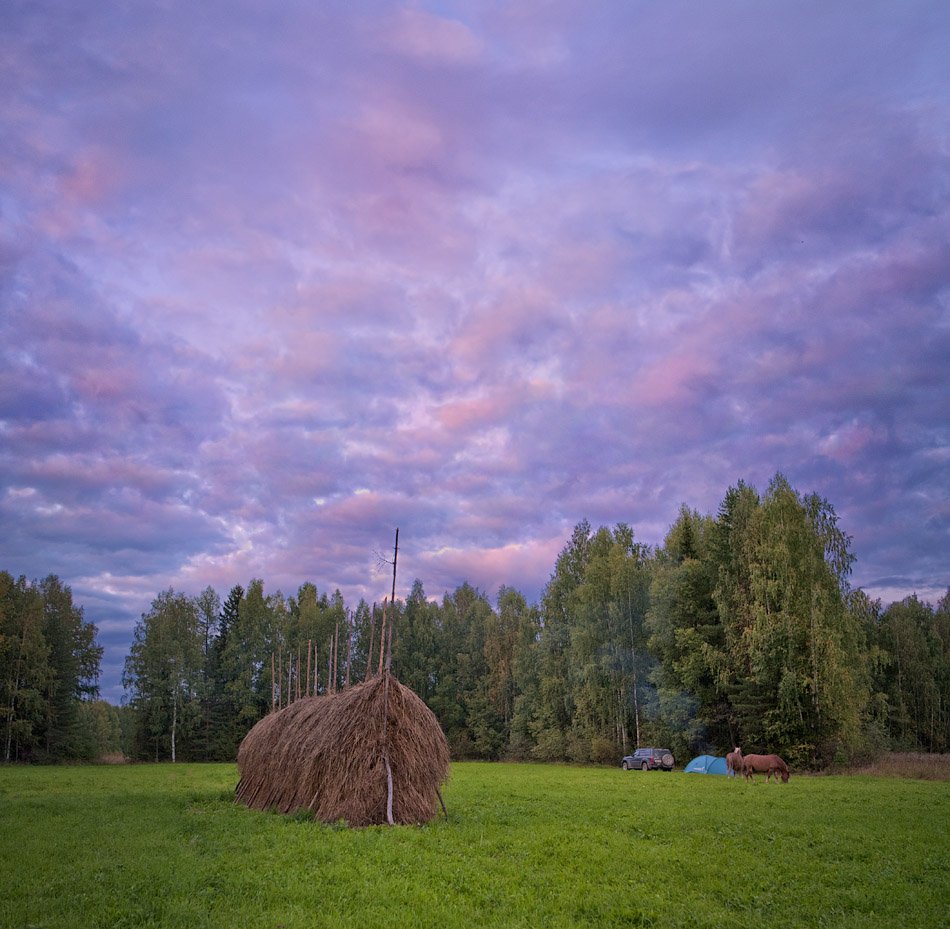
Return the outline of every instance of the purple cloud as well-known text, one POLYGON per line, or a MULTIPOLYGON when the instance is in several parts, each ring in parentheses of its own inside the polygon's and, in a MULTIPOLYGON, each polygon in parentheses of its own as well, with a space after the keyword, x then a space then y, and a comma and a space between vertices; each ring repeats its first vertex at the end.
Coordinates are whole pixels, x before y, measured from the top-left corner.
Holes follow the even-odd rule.
POLYGON ((401 526, 401 579, 421 578, 432 596, 468 580, 490 593, 506 583, 536 599, 573 524, 629 522, 643 542, 659 543, 682 502, 709 512, 740 477, 763 488, 775 470, 831 499, 855 543, 855 583, 888 600, 915 591, 934 599, 950 584, 947 498, 950 211, 949 11, 937 2, 752 5, 523 3, 508 7, 382 2, 366 5, 285 3, 278 15, 246 2, 130 9, 107 3, 77 9, 53 0, 5 8, 0 22, 0 308, 0 567, 32 576, 58 572, 103 631, 106 694, 113 698, 133 622, 163 587, 226 589, 256 576, 289 594, 307 579, 352 599, 386 593, 374 559, 401 526))

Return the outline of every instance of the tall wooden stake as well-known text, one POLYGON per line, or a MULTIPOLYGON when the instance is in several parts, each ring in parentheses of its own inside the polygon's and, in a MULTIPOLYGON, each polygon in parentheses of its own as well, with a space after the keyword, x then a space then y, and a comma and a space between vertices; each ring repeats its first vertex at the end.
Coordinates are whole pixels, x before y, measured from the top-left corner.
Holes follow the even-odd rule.
POLYGON ((395 540, 393 566, 392 595, 391 594, 390 605, 393 610, 393 615, 388 624, 386 646, 386 670, 388 671, 391 667, 393 627, 395 620, 395 601, 396 571, 398 555, 398 548, 399 530, 397 526, 395 534, 395 540))
MULTIPOLYGON (((387 731, 388 722, 389 671, 391 663, 391 651, 388 652, 386 660, 386 667, 387 673, 384 681, 383 722, 383 760, 387 778, 387 807, 386 812, 388 824, 394 825, 393 810, 393 781, 388 749, 387 731)), ((393 566, 392 602, 394 607, 396 572, 396 565, 398 554, 398 527, 396 533, 393 566)), ((380 641, 381 655, 383 651, 388 651, 385 646, 386 638, 385 632, 386 620, 386 612, 384 603, 384 630, 380 641)), ((390 625, 390 643, 391 641, 391 623, 390 625)))

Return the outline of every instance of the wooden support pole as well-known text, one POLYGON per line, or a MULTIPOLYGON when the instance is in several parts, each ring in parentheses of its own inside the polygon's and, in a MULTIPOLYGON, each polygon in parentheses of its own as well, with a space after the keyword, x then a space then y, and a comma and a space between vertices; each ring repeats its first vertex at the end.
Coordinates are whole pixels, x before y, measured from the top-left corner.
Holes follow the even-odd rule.
POLYGON ((276 708, 276 695, 277 691, 276 687, 275 668, 275 656, 272 650, 271 663, 271 677, 272 691, 271 712, 274 712, 276 708))
POLYGON ((300 649, 298 644, 297 656, 298 660, 297 662, 296 687, 296 699, 300 700, 301 694, 301 679, 300 670, 302 666, 301 660, 300 649))
POLYGON ((289 705, 292 699, 292 670, 293 664, 292 657, 292 653, 288 655, 287 682, 287 705, 289 705))
MULTIPOLYGON (((394 822, 393 815, 393 781, 389 756, 388 729, 389 681, 390 677, 392 626, 395 620, 395 614, 389 624, 389 645, 387 649, 386 621, 387 613, 384 601, 384 611, 383 630, 380 641, 381 659, 386 651, 386 675, 384 682, 382 740, 383 756, 387 779, 387 821, 391 826, 394 822)), ((398 537, 399 531, 397 527, 396 532, 393 565, 393 579, 391 604, 394 609, 395 598, 396 564, 398 556, 398 537)))
POLYGON ((387 822, 390 826, 394 824, 393 813, 393 783, 391 767, 388 754, 384 754, 384 759, 387 778, 387 806, 386 810, 387 818, 387 822))

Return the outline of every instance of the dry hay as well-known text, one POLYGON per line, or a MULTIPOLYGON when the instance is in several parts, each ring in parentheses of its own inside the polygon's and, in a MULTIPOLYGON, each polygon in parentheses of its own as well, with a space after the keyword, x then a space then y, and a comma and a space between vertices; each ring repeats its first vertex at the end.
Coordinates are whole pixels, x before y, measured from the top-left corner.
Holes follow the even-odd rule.
POLYGON ((235 798, 252 808, 290 813, 309 809, 318 820, 330 823, 343 819, 352 827, 387 823, 388 783, 386 761, 391 769, 393 822, 403 824, 425 823, 438 815, 440 785, 447 779, 449 764, 448 744, 437 720, 425 703, 387 671, 371 680, 333 695, 303 698, 259 721, 246 736, 238 751, 239 780, 235 798))
POLYGON ((950 780, 950 753, 928 753, 895 752, 885 754, 874 761, 863 766, 847 769, 845 773, 865 775, 944 781, 950 780))

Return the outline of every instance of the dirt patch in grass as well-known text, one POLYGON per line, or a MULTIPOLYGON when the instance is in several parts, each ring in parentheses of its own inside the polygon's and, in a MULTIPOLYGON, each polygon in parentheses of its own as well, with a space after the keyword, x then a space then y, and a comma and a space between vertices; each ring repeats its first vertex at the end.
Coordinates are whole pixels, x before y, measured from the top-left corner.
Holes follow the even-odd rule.
POLYGON ((860 767, 849 769, 846 773, 855 774, 945 781, 950 780, 950 754, 906 753, 889 753, 871 763, 860 767))

